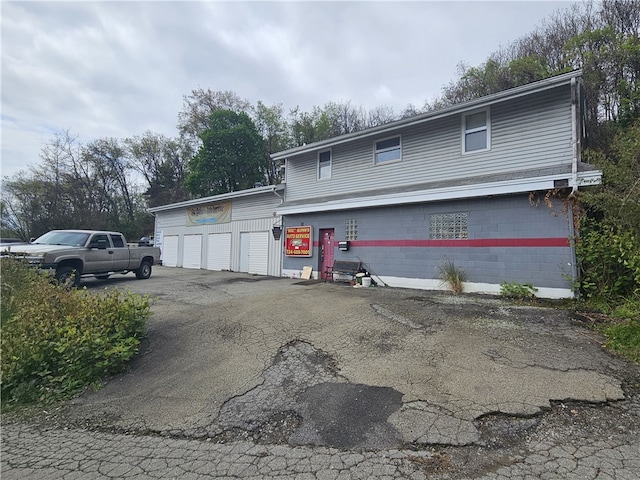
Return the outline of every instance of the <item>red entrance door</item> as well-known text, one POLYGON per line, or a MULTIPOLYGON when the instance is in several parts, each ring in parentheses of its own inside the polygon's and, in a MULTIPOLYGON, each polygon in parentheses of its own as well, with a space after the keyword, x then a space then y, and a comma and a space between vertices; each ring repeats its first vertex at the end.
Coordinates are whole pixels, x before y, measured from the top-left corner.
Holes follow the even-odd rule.
MULTIPOLYGON (((320 253, 320 275, 323 280, 327 278, 327 271, 330 270, 333 265, 334 259, 334 229, 320 229, 321 244, 320 253)), ((330 273, 328 277, 331 278, 330 273)))

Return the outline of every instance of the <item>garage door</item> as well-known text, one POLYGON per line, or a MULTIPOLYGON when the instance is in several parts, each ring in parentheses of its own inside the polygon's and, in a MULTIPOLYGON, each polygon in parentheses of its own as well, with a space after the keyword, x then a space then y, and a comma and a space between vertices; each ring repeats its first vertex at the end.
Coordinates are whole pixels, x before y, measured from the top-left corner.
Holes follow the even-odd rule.
POLYGON ((201 269, 202 239, 202 235, 198 234, 199 235, 185 235, 184 238, 183 261, 183 268, 201 269))
POLYGON ((248 273, 266 275, 268 271, 268 260, 269 232, 250 232, 249 248, 248 273))
POLYGON ((165 235, 163 238, 163 245, 161 249, 162 257, 162 262, 164 266, 175 267, 177 266, 178 252, 178 235, 165 235))
POLYGON ((221 234, 209 234, 207 244, 207 269, 220 271, 221 270, 231 270, 231 233, 223 233, 221 234))

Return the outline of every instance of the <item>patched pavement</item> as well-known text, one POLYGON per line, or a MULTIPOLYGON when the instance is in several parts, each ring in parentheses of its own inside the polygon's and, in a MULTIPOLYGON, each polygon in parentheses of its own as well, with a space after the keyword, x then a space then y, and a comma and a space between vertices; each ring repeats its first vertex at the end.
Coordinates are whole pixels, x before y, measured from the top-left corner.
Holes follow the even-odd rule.
POLYGON ((437 478, 639 478, 640 466, 640 369, 603 351, 596 334, 580 327, 565 310, 517 306, 497 298, 389 288, 351 288, 347 285, 260 277, 225 272, 156 268, 150 281, 138 281, 125 277, 86 284, 92 290, 116 286, 156 296, 148 337, 130 372, 111 380, 102 390, 85 394, 58 411, 43 413, 37 422, 3 421, 2 440, 2 478, 11 478, 437 478))

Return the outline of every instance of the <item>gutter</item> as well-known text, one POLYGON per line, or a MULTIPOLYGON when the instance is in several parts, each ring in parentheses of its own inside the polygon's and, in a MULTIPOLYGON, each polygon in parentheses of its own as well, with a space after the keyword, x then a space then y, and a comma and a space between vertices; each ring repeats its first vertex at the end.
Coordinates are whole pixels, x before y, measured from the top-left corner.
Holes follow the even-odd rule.
POLYGON ((577 193, 578 187, 578 165, 580 154, 580 143, 577 130, 578 126, 579 103, 580 99, 578 89, 578 85, 575 77, 571 79, 571 110, 572 128, 571 127, 572 134, 572 147, 573 151, 572 160, 572 170, 571 174, 572 186, 572 190, 571 195, 573 196, 577 193))

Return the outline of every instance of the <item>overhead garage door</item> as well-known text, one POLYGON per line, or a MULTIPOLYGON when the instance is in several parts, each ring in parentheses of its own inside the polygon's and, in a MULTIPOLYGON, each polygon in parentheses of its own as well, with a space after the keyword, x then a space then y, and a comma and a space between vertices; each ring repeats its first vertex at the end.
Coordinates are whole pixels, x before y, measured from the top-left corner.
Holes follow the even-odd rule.
POLYGON ((248 272, 254 274, 266 275, 268 272, 268 249, 269 241, 268 232, 250 232, 249 249, 249 253, 248 272))
POLYGON ((202 240, 202 234, 198 234, 196 235, 185 235, 184 238, 183 261, 183 268, 201 269, 202 240))
POLYGON ((163 238, 163 244, 161 249, 162 257, 162 263, 164 266, 175 267, 177 266, 178 252, 178 235, 165 235, 163 238))
POLYGON ((222 233, 220 234, 208 234, 207 253, 207 269, 212 270, 231 270, 231 233, 222 233))

